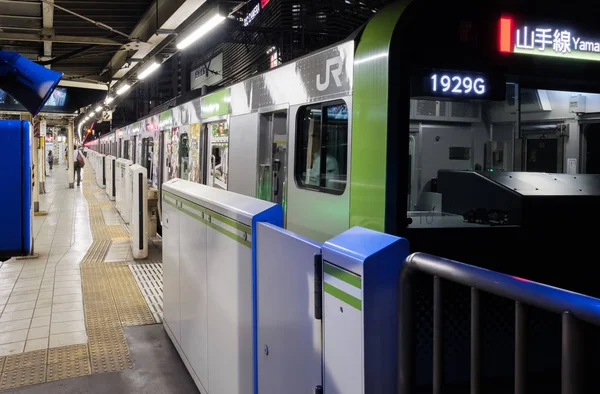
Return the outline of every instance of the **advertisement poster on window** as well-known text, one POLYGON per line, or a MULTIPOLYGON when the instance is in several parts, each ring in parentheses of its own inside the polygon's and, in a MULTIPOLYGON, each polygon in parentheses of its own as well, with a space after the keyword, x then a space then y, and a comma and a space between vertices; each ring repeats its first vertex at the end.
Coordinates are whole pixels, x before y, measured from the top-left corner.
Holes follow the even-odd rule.
MULTIPOLYGON (((152 156, 153 163, 159 163, 159 147, 160 139, 155 137, 152 141, 153 145, 153 149, 152 156)), ((153 165, 152 168, 152 187, 154 188, 158 188, 158 165, 153 165)))
POLYGON ((180 128, 175 126, 172 130, 171 139, 172 137, 171 148, 171 153, 169 173, 169 179, 173 179, 179 177, 179 142, 180 128))
POLYGON ((200 158, 199 143, 200 145, 200 134, 201 126, 198 122, 190 126, 190 138, 189 161, 190 169, 189 176, 188 180, 193 182, 200 183, 200 160, 203 158, 200 158))

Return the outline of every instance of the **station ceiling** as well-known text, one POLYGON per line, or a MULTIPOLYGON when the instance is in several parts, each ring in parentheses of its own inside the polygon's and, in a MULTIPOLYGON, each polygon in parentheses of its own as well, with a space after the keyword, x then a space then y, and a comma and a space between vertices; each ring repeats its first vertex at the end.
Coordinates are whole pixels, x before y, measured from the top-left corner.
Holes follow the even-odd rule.
POLYGON ((207 0, 0 0, 0 48, 18 52, 24 56, 65 74, 62 80, 85 84, 109 84, 129 73, 137 63, 150 56, 159 55, 167 57, 176 51, 172 42, 178 29, 183 28, 188 20, 198 14, 201 8, 215 2, 207 0))
MULTIPOLYGON (((0 0, 0 49, 15 51, 28 58, 53 69, 64 73, 61 85, 107 90, 126 79, 135 78, 140 69, 153 57, 160 57, 163 61, 177 52, 176 45, 177 35, 184 32, 217 5, 229 14, 230 30, 217 40, 231 40, 232 30, 239 30, 236 42, 242 39, 246 45, 259 45, 246 37, 249 33, 243 29, 243 21, 258 0, 26 0, 0 0)), ((361 13, 369 14, 392 0, 297 0, 298 3, 333 12, 342 9, 348 18, 361 13)), ((256 31, 251 29, 250 36, 257 37, 256 31)), ((201 52, 193 56, 202 57, 201 52)))

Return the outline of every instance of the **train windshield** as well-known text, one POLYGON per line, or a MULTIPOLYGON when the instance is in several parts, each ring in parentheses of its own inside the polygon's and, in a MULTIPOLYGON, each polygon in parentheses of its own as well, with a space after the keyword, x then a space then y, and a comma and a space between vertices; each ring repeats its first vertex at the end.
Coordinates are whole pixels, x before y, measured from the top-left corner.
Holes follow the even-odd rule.
MULTIPOLYGON (((520 195, 566 195, 590 192, 584 175, 579 183, 577 174, 600 174, 600 122, 585 114, 600 112, 600 94, 525 88, 508 81, 505 85, 505 99, 500 101, 486 100, 456 100, 419 98, 411 100, 409 214, 412 220, 411 227, 446 227, 521 224, 522 216, 516 213, 511 199, 520 195)), ((461 82, 451 75, 444 75, 438 79, 439 88, 453 90, 461 82)), ((468 88, 475 79, 467 76, 462 78, 462 89, 468 88)))
POLYGON ((430 67, 435 60, 413 70, 411 77, 408 201, 407 212, 409 227, 471 227, 538 224, 584 205, 600 194, 600 142, 600 97, 596 70, 600 64, 600 42, 582 28, 569 28, 566 23, 539 22, 502 16, 494 33, 496 44, 485 56, 470 56, 478 62, 464 61, 469 55, 441 57, 442 68, 430 67))

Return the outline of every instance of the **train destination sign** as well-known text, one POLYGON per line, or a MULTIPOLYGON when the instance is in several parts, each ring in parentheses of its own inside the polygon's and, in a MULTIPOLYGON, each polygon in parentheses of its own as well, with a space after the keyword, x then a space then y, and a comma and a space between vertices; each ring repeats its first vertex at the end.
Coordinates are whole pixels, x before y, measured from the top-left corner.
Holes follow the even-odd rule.
POLYGON ((569 58, 585 60, 600 61, 600 38, 596 40, 580 34, 574 29, 564 28, 547 24, 525 23, 518 23, 510 17, 502 17, 500 21, 499 34, 499 46, 500 52, 509 53, 516 53, 532 55, 569 58))
MULTIPOLYGON (((446 98, 454 100, 466 99, 471 100, 483 100, 498 99, 498 83, 497 78, 492 78, 488 74, 476 72, 455 71, 445 70, 427 70, 420 76, 413 79, 411 95, 414 98, 418 97, 427 98, 446 98)), ((502 92, 504 87, 501 83, 502 92)))

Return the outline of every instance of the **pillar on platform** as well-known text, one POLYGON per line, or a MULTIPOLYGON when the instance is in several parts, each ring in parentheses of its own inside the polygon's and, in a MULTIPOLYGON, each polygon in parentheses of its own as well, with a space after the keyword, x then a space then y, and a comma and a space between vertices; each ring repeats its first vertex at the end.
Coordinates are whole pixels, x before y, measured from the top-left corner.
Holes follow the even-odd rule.
POLYGON ((67 149, 68 153, 67 162, 69 174, 69 188, 74 188, 74 149, 73 151, 74 145, 74 123, 71 118, 68 123, 67 129, 68 133, 67 138, 67 149))

